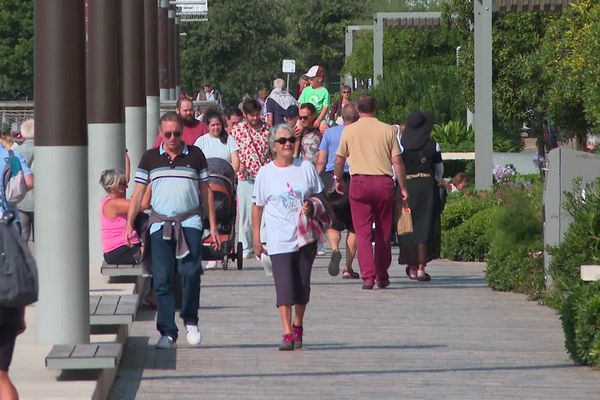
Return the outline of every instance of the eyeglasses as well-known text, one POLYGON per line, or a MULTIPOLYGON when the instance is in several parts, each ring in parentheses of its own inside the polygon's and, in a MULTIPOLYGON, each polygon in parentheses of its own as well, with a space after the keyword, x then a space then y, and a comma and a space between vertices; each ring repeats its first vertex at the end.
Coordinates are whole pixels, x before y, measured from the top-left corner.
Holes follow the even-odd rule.
POLYGON ((292 137, 282 137, 275 140, 276 143, 278 143, 283 146, 284 145, 288 142, 293 145, 296 141, 296 137, 294 136, 290 136, 292 137))
POLYGON ((299 119, 303 121, 306 120, 307 120, 313 116, 299 116, 299 119))
POLYGON ((345 94, 349 94, 350 92, 351 91, 346 91, 346 90, 341 93, 345 94))
POLYGON ((181 131, 165 131, 167 132, 163 132, 164 137, 168 139, 172 137, 170 136, 173 135, 175 137, 179 137, 183 134, 182 133, 181 131))

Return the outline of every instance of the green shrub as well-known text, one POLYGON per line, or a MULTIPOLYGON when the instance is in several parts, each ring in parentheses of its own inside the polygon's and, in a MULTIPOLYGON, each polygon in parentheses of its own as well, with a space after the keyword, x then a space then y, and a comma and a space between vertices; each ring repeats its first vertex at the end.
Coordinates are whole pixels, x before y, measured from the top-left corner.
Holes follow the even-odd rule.
POLYGON ((488 195, 483 195, 482 197, 469 193, 449 193, 448 200, 441 217, 441 222, 442 232, 445 232, 460 225, 473 216, 474 214, 491 206, 491 202, 488 195))
POLYGON ((443 232, 442 237, 442 257, 457 261, 483 261, 489 251, 490 237, 490 232, 493 226, 494 216, 498 210, 496 207, 481 209, 463 223, 447 231, 443 232))
POLYGON ((581 285, 569 295, 563 305, 561 318, 563 327, 565 334, 565 345, 571 357, 576 364, 597 366, 600 365, 600 282, 594 282, 590 283, 584 283, 581 285))
POLYGON ((440 144, 442 151, 451 152, 470 152, 474 151, 475 133, 472 127, 466 125, 466 123, 462 121, 448 121, 447 123, 434 125, 432 132, 432 138, 440 144))
POLYGON ((502 186, 497 193, 501 200, 502 206, 496 214, 494 222, 495 226, 490 235, 490 248, 486 270, 486 279, 490 287, 496 290, 518 292, 526 294, 535 299, 541 298, 545 290, 545 283, 543 261, 543 227, 541 211, 541 196, 542 188, 541 181, 537 180, 535 184, 523 189, 518 186, 502 186))
POLYGON ((485 272, 486 279, 490 287, 494 290, 516 292, 528 295, 530 299, 542 299, 545 289, 543 251, 543 242, 539 240, 535 242, 514 247, 509 251, 501 254, 493 250, 494 246, 492 244, 487 260, 487 266, 485 272))
POLYGON ((558 246, 547 249, 552 256, 549 270, 553 281, 552 292, 550 298, 554 300, 551 305, 559 309, 565 296, 582 284, 580 277, 580 266, 586 264, 600 264, 600 178, 583 186, 580 179, 576 180, 573 185, 573 191, 565 194, 565 200, 563 207, 573 220, 565 234, 562 243, 558 246))

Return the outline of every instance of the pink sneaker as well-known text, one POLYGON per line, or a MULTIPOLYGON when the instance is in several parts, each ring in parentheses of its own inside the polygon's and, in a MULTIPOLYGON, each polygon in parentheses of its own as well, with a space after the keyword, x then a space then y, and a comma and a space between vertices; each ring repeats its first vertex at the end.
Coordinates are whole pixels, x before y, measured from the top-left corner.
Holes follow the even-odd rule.
POLYGON ((294 344, 293 335, 291 334, 284 334, 283 337, 281 344, 279 346, 279 350, 282 351, 293 351, 294 349, 294 344))
POLYGON ((294 349, 298 349, 302 348, 302 344, 303 328, 302 326, 297 326, 293 325, 292 328, 292 332, 294 345, 294 349))

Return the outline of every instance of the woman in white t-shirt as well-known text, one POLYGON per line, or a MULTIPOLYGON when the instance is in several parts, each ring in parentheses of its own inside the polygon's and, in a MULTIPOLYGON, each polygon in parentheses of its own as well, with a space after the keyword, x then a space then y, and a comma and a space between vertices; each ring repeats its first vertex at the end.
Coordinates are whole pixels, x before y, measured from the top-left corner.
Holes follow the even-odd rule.
POLYGON ((204 120, 208 127, 208 134, 202 136, 197 139, 194 145, 202 150, 206 158, 219 158, 224 159, 231 163, 236 174, 238 172, 240 163, 238 154, 239 148, 234 138, 230 136, 225 129, 224 119, 220 112, 214 109, 208 109, 204 115, 204 120))
MULTIPOLYGON (((312 267, 317 251, 317 242, 315 241, 300 247, 298 241, 298 222, 301 211, 305 216, 314 217, 315 209, 307 199, 322 192, 323 185, 312 162, 293 158, 295 138, 292 127, 282 123, 271 130, 269 141, 274 153, 273 161, 261 167, 256 177, 253 195, 253 232, 254 254, 259 258, 266 252, 261 243, 260 237, 261 221, 263 216, 267 250, 271 260, 276 292, 276 306, 278 307, 284 334, 279 350, 294 350, 302 347, 303 319, 310 293, 310 278, 312 267), (294 305, 295 315, 291 312, 294 305)), ((319 199, 324 202, 320 194, 319 199)))

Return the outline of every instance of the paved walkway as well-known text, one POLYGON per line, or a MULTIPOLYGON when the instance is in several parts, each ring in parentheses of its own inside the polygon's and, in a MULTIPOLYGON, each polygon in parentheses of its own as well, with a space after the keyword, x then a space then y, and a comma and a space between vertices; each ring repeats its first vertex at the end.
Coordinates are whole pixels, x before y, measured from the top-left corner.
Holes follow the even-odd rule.
POLYGON ((429 270, 434 279, 429 283, 408 281, 401 267, 395 266, 391 269, 392 285, 386 290, 361 291, 360 282, 329 277, 327 273, 327 257, 319 257, 315 265, 311 299, 305 322, 304 350, 292 352, 278 352, 276 347, 280 339, 280 323, 274 304, 274 287, 255 261, 250 261, 243 270, 209 271, 203 277, 200 320, 204 340, 199 348, 190 348, 182 336, 177 350, 155 350, 153 346, 157 339, 153 312, 141 311, 133 329, 110 399, 466 399, 598 399, 600 395, 600 374, 588 368, 573 366, 564 349, 562 330, 558 316, 550 309, 528 301, 522 295, 494 292, 487 288, 483 274, 483 264, 440 262, 432 263, 429 270))

